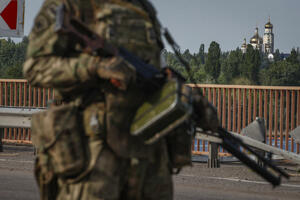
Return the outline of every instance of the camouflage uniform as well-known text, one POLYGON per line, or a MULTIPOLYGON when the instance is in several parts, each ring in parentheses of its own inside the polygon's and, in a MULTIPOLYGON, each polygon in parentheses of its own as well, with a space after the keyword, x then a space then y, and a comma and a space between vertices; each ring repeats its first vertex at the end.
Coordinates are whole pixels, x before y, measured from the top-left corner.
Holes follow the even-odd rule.
POLYGON ((69 102, 79 99, 86 101, 83 116, 84 134, 88 137, 90 152, 90 162, 91 168, 86 175, 77 181, 70 182, 58 176, 57 189, 53 189, 48 198, 65 199, 172 199, 172 184, 166 143, 164 139, 153 145, 144 145, 142 138, 130 136, 129 128, 136 109, 144 100, 144 96, 136 84, 136 76, 134 68, 120 57, 108 57, 83 53, 79 44, 66 35, 60 35, 54 31, 56 12, 57 6, 64 3, 69 14, 75 16, 87 25, 90 29, 117 46, 121 46, 138 56, 148 63, 160 68, 160 52, 162 48, 160 39, 159 28, 156 22, 150 20, 148 14, 137 0, 46 0, 35 20, 34 26, 29 38, 30 42, 27 52, 27 59, 24 66, 24 74, 33 87, 54 88, 64 101, 69 102), (110 79, 117 79, 121 84, 117 87, 110 83, 110 79), (90 122, 96 118, 96 124, 90 122))

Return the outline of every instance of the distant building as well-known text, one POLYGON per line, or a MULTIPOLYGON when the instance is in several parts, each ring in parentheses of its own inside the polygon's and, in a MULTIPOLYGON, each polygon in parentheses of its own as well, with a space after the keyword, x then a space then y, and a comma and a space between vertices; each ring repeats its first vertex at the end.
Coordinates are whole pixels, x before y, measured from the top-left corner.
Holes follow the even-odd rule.
POLYGON ((246 38, 244 38, 244 42, 241 47, 241 49, 242 53, 246 53, 247 45, 246 38))
MULTIPOLYGON (((271 24, 270 20, 270 16, 269 19, 269 20, 265 25, 265 31, 262 39, 259 34, 258 27, 256 27, 254 35, 250 40, 250 44, 254 47, 253 48, 265 53, 266 54, 267 54, 269 59, 272 60, 274 57, 274 41, 273 24, 271 24)), ((246 39, 244 39, 244 43, 242 44, 241 49, 243 53, 246 53, 247 44, 246 39)))
POLYGON ((269 54, 273 54, 274 52, 274 41, 273 26, 270 21, 270 17, 269 16, 269 20, 267 24, 265 24, 265 31, 263 39, 264 49, 264 53, 269 54))
POLYGON ((263 41, 263 40, 259 35, 258 31, 258 27, 256 27, 254 36, 250 39, 250 43, 253 47, 253 48, 258 50, 261 51, 262 51, 263 41))

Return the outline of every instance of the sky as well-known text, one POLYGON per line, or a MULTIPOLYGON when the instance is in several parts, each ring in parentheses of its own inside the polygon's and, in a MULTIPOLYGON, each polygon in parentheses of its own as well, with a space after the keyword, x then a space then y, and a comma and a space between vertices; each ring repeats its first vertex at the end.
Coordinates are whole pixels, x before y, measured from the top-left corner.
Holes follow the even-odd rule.
MULTIPOLYGON (((245 37, 249 43, 249 40, 254 34, 255 27, 258 26, 260 36, 263 36, 264 26, 268 21, 269 16, 274 27, 273 31, 275 36, 275 49, 279 48, 281 52, 289 53, 292 48, 300 47, 300 28, 299 24, 300 16, 300 0, 150 0, 154 5, 158 13, 158 16, 162 24, 169 29, 174 38, 182 49, 188 49, 192 52, 198 52, 201 43, 205 43, 205 48, 206 52, 211 42, 215 41, 219 43, 222 51, 226 51, 233 50, 241 46, 245 37)), ((25 0, 25 27, 24 34, 28 35, 32 27, 34 18, 43 2, 43 0, 25 0)))

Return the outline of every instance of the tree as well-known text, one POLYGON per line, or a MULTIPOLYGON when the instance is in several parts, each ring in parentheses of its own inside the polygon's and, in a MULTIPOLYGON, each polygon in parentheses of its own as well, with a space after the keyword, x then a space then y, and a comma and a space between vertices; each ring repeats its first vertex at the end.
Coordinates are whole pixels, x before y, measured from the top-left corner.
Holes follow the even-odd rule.
POLYGON ((242 59, 242 53, 240 49, 231 52, 228 57, 228 66, 227 73, 231 75, 231 78, 236 78, 234 77, 240 76, 241 72, 240 71, 240 66, 243 60, 242 59))
POLYGON ((248 79, 252 81, 256 84, 258 83, 259 77, 260 76, 258 76, 261 63, 261 58, 259 50, 255 49, 254 50, 251 44, 247 45, 247 50, 244 56, 244 60, 240 70, 243 76, 248 79))
POLYGON ((287 62, 294 64, 298 64, 299 63, 297 51, 293 48, 290 55, 286 60, 287 60, 287 62))
POLYGON ((275 53, 274 54, 274 62, 277 62, 281 60, 280 52, 279 49, 276 49, 275 53))
POLYGON ((23 78, 22 71, 22 67, 23 63, 25 60, 26 51, 28 43, 28 38, 24 37, 22 41, 22 42, 16 44, 10 39, 7 40, 3 39, 0 40, 0 77, 3 78, 23 78))
POLYGON ((221 69, 220 59, 221 51, 218 43, 214 41, 212 42, 211 43, 208 51, 207 60, 205 64, 205 72, 211 76, 214 80, 215 81, 216 81, 220 74, 220 67, 221 69))
POLYGON ((300 78, 299 80, 300 74, 300 64, 291 63, 286 60, 282 61, 276 62, 270 65, 268 69, 265 69, 261 71, 261 83, 264 85, 286 86, 299 86, 300 84, 300 78))
POLYGON ((204 44, 201 44, 199 49, 199 53, 198 53, 200 64, 205 64, 205 48, 204 44))

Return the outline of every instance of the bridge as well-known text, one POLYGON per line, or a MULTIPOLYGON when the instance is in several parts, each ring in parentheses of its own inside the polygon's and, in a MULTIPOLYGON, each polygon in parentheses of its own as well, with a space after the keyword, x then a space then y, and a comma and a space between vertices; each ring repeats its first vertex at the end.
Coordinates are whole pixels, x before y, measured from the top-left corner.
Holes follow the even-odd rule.
MULTIPOLYGON (((249 124, 258 117, 266 119, 266 143, 275 147, 299 154, 300 150, 300 146, 290 134, 296 127, 300 125, 300 87, 283 87, 261 86, 222 85, 216 85, 198 84, 196 85, 188 85, 191 87, 198 87, 208 99, 217 109, 218 115, 223 127, 230 131, 239 133, 249 124)), ((54 98, 55 92, 50 88, 37 88, 31 87, 27 80, 17 79, 0 79, 0 107, 12 107, 22 109, 24 113, 28 110, 37 110, 46 108, 48 101, 54 98)), ((20 143, 31 144, 31 138, 30 127, 5 127, 3 131, 3 142, 10 143, 20 143)), ((205 140, 195 139, 195 145, 192 150, 194 155, 199 155, 208 154, 208 144, 205 140)), ((219 154, 227 154, 221 148, 219 154)))
MULTIPOLYGON (((258 146, 262 149, 290 159, 300 163, 299 144, 290 134, 300 123, 300 87, 282 87, 248 86, 208 85, 189 85, 200 88, 202 92, 217 109, 222 126, 233 132, 239 133, 258 116, 266 119, 266 145, 253 140, 247 140, 246 143, 251 146, 258 146)), ((195 199, 254 199, 274 199, 278 198, 291 199, 299 199, 300 182, 298 165, 286 163, 276 163, 285 169, 292 177, 290 181, 284 180, 281 186, 275 190, 254 173, 243 166, 231 161, 226 161, 226 157, 222 157, 222 168, 215 170, 208 169, 206 164, 201 163, 194 163, 194 168, 185 168, 181 174, 174 176, 175 200, 195 199)), ((31 144, 30 119, 32 113, 41 111, 47 107, 47 102, 54 97, 54 89, 34 88, 29 85, 26 80, 20 80, 0 79, 0 125, 3 129, 3 142, 7 144, 31 144)), ((4 181, 0 181, 0 197, 14 199, 38 199, 38 191, 32 174, 34 159, 31 146, 14 146, 4 145, 4 153, 0 153, 0 177, 4 181)), ((208 140, 214 143, 221 143, 220 139, 207 137, 197 133, 192 151, 195 156, 209 154, 209 144, 208 140)), ((218 152, 219 155, 228 155, 221 147, 218 152)))

